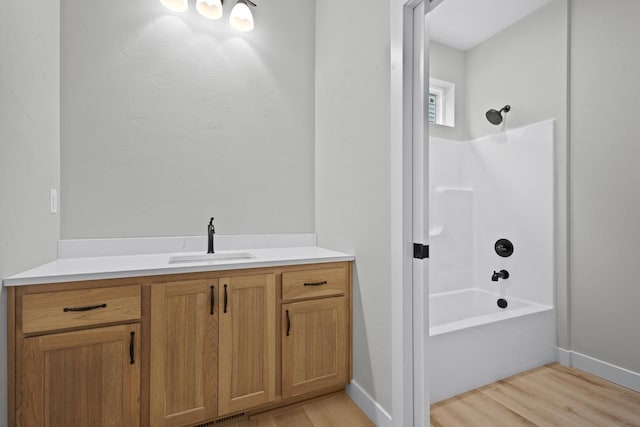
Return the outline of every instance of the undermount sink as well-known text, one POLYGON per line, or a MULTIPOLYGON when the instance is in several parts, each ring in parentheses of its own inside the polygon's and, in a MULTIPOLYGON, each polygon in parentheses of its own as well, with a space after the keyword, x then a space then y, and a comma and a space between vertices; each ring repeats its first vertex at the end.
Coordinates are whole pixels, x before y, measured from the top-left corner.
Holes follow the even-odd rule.
POLYGON ((234 253, 223 253, 188 255, 179 255, 169 257, 169 264, 178 263, 209 263, 222 262, 252 259, 256 256, 246 252, 236 252, 234 253))

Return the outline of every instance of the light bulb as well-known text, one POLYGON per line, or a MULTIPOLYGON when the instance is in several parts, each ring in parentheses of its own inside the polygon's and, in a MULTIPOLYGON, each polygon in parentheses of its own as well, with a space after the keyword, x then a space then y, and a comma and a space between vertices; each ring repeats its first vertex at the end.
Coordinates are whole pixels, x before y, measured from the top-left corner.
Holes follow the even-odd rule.
POLYGON ((239 0, 236 4, 232 10, 230 17, 230 24, 235 30, 247 32, 253 30, 254 26, 254 22, 252 13, 250 9, 245 0, 239 0))
POLYGON ((170 10, 177 12, 184 12, 188 10, 188 0, 160 0, 161 4, 163 5, 170 10))
POLYGON ((197 0, 196 8, 199 13, 206 18, 214 20, 220 19, 222 17, 223 13, 222 3, 221 0, 197 0))

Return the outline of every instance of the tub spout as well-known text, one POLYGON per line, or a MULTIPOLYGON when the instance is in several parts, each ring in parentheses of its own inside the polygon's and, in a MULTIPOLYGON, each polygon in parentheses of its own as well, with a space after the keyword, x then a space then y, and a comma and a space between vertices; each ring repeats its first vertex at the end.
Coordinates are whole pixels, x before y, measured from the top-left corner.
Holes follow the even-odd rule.
POLYGON ((509 277, 509 272, 505 270, 501 270, 498 272, 494 271, 492 275, 491 280, 495 282, 498 282, 499 279, 508 279, 509 277))

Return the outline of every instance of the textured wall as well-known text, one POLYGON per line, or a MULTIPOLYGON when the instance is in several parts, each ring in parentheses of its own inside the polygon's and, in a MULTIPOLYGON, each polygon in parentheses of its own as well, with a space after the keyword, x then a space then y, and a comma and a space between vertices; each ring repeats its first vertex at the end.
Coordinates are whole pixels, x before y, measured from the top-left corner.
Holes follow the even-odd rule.
POLYGON ((640 295, 638 254, 640 203, 638 195, 640 146, 638 142, 637 124, 640 113, 640 85, 637 79, 640 74, 640 57, 637 53, 638 32, 637 19, 640 14, 640 3, 632 0, 601 2, 593 0, 572 1, 571 62, 571 238, 570 242, 571 340, 573 350, 640 373, 640 335, 637 330, 640 323, 640 295))
POLYGON ((316 157, 316 227, 320 246, 355 253, 353 332, 354 379, 388 412, 391 408, 391 344, 390 243, 390 142, 390 90, 389 45, 390 35, 389 2, 321 0, 317 2, 316 157), (354 23, 353 16, 367 16, 354 23))
MULTIPOLYGON (((0 1, 0 279, 54 259, 56 255, 56 243, 59 236, 59 217, 49 213, 49 190, 59 187, 59 2, 47 0, 34 2, 16 1, 0 1)), ((0 306, 0 425, 7 425, 6 330, 6 289, 1 287, 0 306)))
POLYGON ((548 119, 562 119, 558 130, 560 134, 566 133, 566 121, 567 27, 566 0, 557 0, 540 9, 493 37, 466 52, 466 90, 467 120, 470 140, 493 133, 500 128, 488 123, 484 113, 491 108, 499 109, 508 103, 513 109, 508 113, 504 128, 514 128, 548 119))
POLYGON ((314 152, 315 0, 296 1, 294 8, 287 0, 271 0, 253 9, 257 27, 250 33, 238 33, 230 28, 227 17, 234 2, 225 2, 225 20, 207 21, 196 12, 192 0, 189 11, 181 15, 170 12, 157 1, 124 1, 94 2, 66 0, 62 3, 62 101, 62 237, 69 238, 198 235, 205 234, 208 216, 216 216, 218 231, 223 234, 314 232, 314 152))

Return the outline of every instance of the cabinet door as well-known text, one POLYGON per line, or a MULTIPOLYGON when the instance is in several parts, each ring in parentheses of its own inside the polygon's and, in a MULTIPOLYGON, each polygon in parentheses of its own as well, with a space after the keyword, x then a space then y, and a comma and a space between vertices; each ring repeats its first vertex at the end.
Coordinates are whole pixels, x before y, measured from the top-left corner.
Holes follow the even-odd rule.
POLYGON ((114 426, 140 426, 140 340, 138 323, 111 327, 24 338, 21 357, 21 377, 18 395, 17 424, 21 426, 114 426))
POLYGON ((182 426, 208 420, 217 416, 217 335, 218 319, 217 280, 193 280, 189 281, 155 284, 151 288, 151 386, 150 418, 152 426, 182 426))
POLYGON ((347 383, 348 361, 347 347, 348 331, 346 303, 346 297, 338 297, 286 304, 282 304, 282 353, 283 399, 323 388, 347 383))
POLYGON ((240 276, 220 279, 221 307, 220 317, 219 364, 219 415, 238 411, 274 400, 276 368, 275 353, 276 298, 274 273, 256 275, 240 276))

